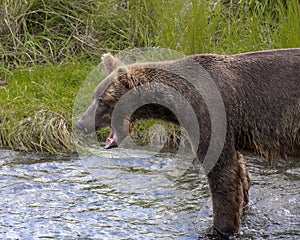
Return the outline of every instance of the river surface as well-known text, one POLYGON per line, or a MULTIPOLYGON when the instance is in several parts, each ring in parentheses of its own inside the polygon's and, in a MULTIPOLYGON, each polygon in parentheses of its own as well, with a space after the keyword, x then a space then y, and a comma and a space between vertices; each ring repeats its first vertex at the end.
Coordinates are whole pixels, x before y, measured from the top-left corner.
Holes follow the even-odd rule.
MULTIPOLYGON (((172 157, 168 155, 154 155, 145 151, 121 149, 99 150, 99 154, 92 156, 83 156, 50 157, 0 150, 0 239, 185 239, 215 239, 212 228, 212 215, 211 200, 207 183, 204 175, 197 165, 191 166, 189 170, 179 176, 169 172, 171 168, 166 167, 172 162, 172 157)), ((265 160, 249 156, 245 158, 252 183, 250 194, 250 202, 245 211, 240 235, 235 239, 300 239, 300 208, 299 204, 300 176, 300 161, 281 163, 277 167, 269 166, 265 160)))

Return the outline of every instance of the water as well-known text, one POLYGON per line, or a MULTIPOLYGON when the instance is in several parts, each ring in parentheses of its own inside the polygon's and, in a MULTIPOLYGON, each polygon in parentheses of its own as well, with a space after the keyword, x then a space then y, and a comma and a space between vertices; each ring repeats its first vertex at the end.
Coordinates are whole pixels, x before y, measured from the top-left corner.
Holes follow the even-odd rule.
MULTIPOLYGON (((184 175, 180 177, 170 175, 168 166, 173 159, 168 155, 154 156, 147 152, 119 149, 115 149, 107 151, 100 151, 98 156, 87 156, 82 159, 75 156, 69 156, 62 158, 50 158, 8 151, 0 150, 0 239, 216 239, 211 228, 212 213, 211 204, 207 182, 204 175, 196 170, 200 166, 194 166, 184 175)), ((241 232, 237 239, 300 239, 300 208, 299 204, 300 176, 300 160, 281 164, 277 167, 268 167, 264 160, 253 157, 246 157, 247 164, 252 184, 250 195, 251 200, 245 212, 241 232)))

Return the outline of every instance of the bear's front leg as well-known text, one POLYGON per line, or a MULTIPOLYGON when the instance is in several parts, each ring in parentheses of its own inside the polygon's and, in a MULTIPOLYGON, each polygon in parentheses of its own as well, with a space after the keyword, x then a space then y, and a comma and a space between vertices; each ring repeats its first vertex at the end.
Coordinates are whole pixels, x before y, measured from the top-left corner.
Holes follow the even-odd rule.
POLYGON ((242 214, 243 212, 243 207, 248 203, 249 197, 250 180, 244 163, 243 156, 239 152, 233 151, 225 151, 221 155, 217 164, 208 175, 209 184, 212 196, 214 218, 213 221, 214 226, 218 232, 224 235, 230 235, 238 232, 240 228, 242 214))

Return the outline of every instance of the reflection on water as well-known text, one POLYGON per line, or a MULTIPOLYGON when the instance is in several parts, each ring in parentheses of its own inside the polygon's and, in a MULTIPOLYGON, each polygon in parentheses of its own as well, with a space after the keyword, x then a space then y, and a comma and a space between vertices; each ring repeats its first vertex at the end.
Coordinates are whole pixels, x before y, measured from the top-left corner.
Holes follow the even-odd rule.
MULTIPOLYGON (((197 170, 199 166, 194 166, 183 176, 174 178, 170 170, 174 159, 167 155, 159 156, 153 156, 147 152, 118 149, 107 151, 100 151, 98 156, 87 156, 80 159, 72 155, 63 159, 46 158, 35 155, 22 154, 10 151, 0 151, 0 239, 199 239, 213 239, 211 225, 212 216, 211 201, 205 176, 197 170)), ((237 239, 300 239, 300 209, 299 205, 300 175, 300 162, 296 161, 276 167, 268 167, 266 162, 260 159, 252 157, 246 157, 247 163, 252 183, 250 194, 251 201, 246 210, 241 235, 237 239)))

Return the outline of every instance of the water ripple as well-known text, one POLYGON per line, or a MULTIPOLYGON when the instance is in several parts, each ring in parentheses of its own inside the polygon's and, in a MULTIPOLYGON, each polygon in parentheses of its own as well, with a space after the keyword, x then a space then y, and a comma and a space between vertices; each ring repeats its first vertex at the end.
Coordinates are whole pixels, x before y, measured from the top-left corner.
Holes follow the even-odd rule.
MULTIPOLYGON (((0 239, 198 239, 216 239, 210 236, 212 215, 211 201, 205 176, 199 172, 192 170, 188 172, 180 179, 169 178, 164 167, 169 164, 172 159, 168 156, 153 157, 144 152, 128 150, 117 150, 120 152, 107 153, 82 159, 72 156, 63 159, 42 157, 37 155, 23 154, 10 151, 0 151, 0 192, 1 196, 0 209, 0 239)), ((251 201, 246 209, 240 239, 300 239, 300 227, 299 223, 300 209, 299 204, 300 163, 296 162, 278 167, 268 167, 264 161, 258 158, 246 157, 247 163, 252 181, 252 186, 250 192, 251 201)))

